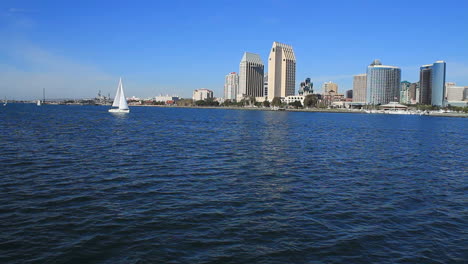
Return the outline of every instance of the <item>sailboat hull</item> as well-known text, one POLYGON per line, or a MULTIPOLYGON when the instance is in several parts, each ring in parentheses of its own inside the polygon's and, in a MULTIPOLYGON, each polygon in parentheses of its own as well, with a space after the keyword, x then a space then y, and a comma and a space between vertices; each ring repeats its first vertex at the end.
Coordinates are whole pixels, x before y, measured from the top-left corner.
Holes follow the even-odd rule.
POLYGON ((129 109, 109 109, 108 111, 112 113, 129 113, 129 109))

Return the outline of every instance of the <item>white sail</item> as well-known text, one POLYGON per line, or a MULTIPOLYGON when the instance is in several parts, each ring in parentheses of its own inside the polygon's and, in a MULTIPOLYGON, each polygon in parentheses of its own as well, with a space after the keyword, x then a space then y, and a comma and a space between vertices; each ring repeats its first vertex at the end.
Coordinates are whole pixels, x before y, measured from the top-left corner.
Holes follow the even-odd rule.
POLYGON ((113 108, 109 109, 109 112, 118 113, 129 113, 129 109, 128 106, 123 89, 123 86, 121 78, 120 77, 119 84, 117 90, 116 95, 113 102, 112 107, 113 108))
POLYGON ((121 79, 120 77, 119 83, 114 100, 112 106, 113 107, 119 107, 121 95, 121 88, 122 82, 121 84, 121 79))
POLYGON ((119 109, 123 110, 127 110, 129 109, 128 106, 123 89, 123 85, 121 79, 120 80, 120 96, 119 105, 119 109))

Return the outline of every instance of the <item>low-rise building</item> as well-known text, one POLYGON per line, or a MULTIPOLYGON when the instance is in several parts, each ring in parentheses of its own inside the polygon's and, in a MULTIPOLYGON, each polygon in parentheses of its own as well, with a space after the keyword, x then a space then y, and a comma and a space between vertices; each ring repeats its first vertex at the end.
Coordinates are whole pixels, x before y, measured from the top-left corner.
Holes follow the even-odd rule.
POLYGON ((285 104, 293 103, 296 101, 298 101, 302 103, 300 104, 304 104, 304 100, 307 95, 312 94, 313 94, 313 83, 312 83, 310 78, 306 78, 305 81, 300 83, 300 87, 298 91, 298 95, 292 95, 281 98, 282 103, 287 103, 285 104))
POLYGON ((345 98, 347 99, 351 99, 352 102, 353 94, 353 90, 347 90, 346 93, 346 97, 345 98))
POLYGON ((322 84, 322 90, 323 90, 322 94, 325 95, 332 93, 338 94, 338 86, 337 84, 332 82, 333 81, 329 81, 322 84))
POLYGON ((447 90, 447 105, 453 106, 464 107, 468 107, 468 86, 457 86, 454 84, 451 86, 447 86, 446 92, 447 90))
POLYGON ((213 98, 213 91, 205 88, 200 88, 202 89, 198 89, 194 90, 192 100, 193 98, 193 101, 205 100, 209 98, 213 98))
POLYGON ((447 90, 446 99, 448 101, 461 101, 465 100, 465 95, 468 93, 464 91, 466 90, 464 89, 468 89, 468 87, 460 86, 456 86, 456 84, 454 83, 447 83, 446 86, 446 92, 447 90))
POLYGON ((294 95, 292 96, 288 96, 284 98, 281 98, 281 102, 284 103, 288 104, 290 103, 294 103, 295 101, 299 101, 303 106, 305 97, 304 95, 294 95))
POLYGON ((164 95, 160 95, 155 97, 154 96, 154 101, 159 102, 163 102, 167 104, 173 104, 179 100, 179 97, 177 96, 164 95))

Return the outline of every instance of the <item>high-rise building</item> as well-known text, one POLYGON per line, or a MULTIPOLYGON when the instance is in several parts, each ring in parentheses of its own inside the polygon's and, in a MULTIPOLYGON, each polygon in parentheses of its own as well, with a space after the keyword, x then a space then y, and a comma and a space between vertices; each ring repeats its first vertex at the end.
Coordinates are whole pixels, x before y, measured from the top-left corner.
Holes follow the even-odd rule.
POLYGON ((421 66, 420 69, 420 94, 419 103, 437 106, 443 106, 445 101, 446 89, 445 85, 446 67, 446 63, 443 61, 436 61, 435 63, 421 66))
POLYGON ((294 52, 292 46, 284 44, 278 42, 274 42, 269 56, 268 67, 268 100, 272 101, 274 97, 284 97, 294 95, 295 91, 296 60, 294 52))
POLYGON ((303 95, 305 96, 313 93, 313 83, 312 83, 310 78, 306 78, 305 81, 300 83, 300 88, 298 92, 299 95, 303 95))
POLYGON ((329 81, 322 84, 322 90, 324 95, 330 94, 332 92, 336 94, 338 93, 338 86, 337 84, 332 82, 333 81, 329 81))
POLYGON ((371 105, 386 104, 392 101, 398 102, 400 87, 401 74, 401 70, 399 67, 383 65, 379 60, 375 60, 372 64, 368 66, 367 73, 367 86, 366 103, 371 105))
POLYGON ((431 76, 431 67, 429 66, 422 66, 420 69, 420 85, 419 102, 422 104, 431 104, 431 83, 432 85, 431 76))
POLYGON ((431 101, 432 105, 440 106, 444 106, 446 100, 445 96, 446 92, 445 86, 446 76, 446 65, 445 61, 435 61, 437 62, 433 63, 432 70, 432 86, 431 90, 432 96, 431 95, 432 100, 431 101))
POLYGON ((347 90, 346 93, 346 99, 352 99, 353 97, 353 90, 347 90))
POLYGON ((235 100, 236 100, 237 95, 238 93, 239 77, 237 73, 235 72, 231 72, 231 73, 225 76, 224 93, 224 99, 235 100))
POLYGON ((408 91, 408 96, 411 104, 414 104, 418 102, 417 92, 419 88, 419 83, 411 83, 409 88, 408 91))
POLYGON ((240 63, 239 80, 239 88, 237 96, 237 101, 239 101, 246 97, 252 96, 255 97, 264 97, 264 84, 263 80, 264 74, 264 65, 259 55, 247 52, 245 52, 240 63))
POLYGON ((411 84, 411 83, 407 81, 403 81, 402 83, 401 81, 400 92, 400 96, 399 94, 400 99, 400 103, 405 104, 409 104, 411 103, 409 95, 409 91, 411 84))
POLYGON ((353 77, 353 102, 357 102, 366 103, 367 85, 367 74, 358 74, 353 77))
POLYGON ((268 97, 268 73, 265 73, 264 76, 264 97, 268 97))
POLYGON ((213 98, 213 91, 209 90, 210 89, 200 88, 202 89, 198 89, 194 90, 192 99, 194 100, 192 101, 205 100, 211 98, 213 98))

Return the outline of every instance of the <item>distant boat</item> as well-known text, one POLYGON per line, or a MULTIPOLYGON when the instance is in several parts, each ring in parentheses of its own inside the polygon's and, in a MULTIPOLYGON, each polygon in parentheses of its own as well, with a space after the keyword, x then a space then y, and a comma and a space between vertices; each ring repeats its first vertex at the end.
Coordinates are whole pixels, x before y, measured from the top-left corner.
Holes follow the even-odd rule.
POLYGON ((3 107, 4 106, 8 105, 7 104, 7 100, 5 96, 3 107))
POLYGON ((129 113, 129 108, 124 94, 122 82, 121 78, 120 77, 118 87, 112 106, 112 108, 108 110, 109 112, 116 113, 129 113))
POLYGON ((275 106, 271 108, 273 111, 285 111, 286 109, 282 107, 279 107, 275 106))
POLYGON ((389 114, 393 114, 406 115, 410 115, 414 114, 413 112, 405 110, 398 109, 396 110, 388 110, 383 113, 389 114))
POLYGON ((36 105, 38 106, 42 106, 40 105, 45 104, 45 88, 43 88, 43 100, 41 101, 42 100, 37 100, 36 105))

